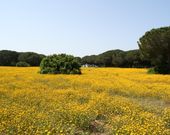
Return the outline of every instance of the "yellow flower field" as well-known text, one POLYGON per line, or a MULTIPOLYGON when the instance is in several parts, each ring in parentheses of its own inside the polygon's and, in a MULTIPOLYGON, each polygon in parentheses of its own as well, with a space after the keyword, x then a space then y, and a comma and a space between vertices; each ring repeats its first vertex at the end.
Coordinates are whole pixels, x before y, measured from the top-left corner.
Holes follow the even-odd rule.
POLYGON ((41 135, 90 135, 117 135, 121 134, 130 135, 168 135, 170 132, 170 75, 148 75, 146 69, 101 68, 82 68, 82 75, 43 75, 38 73, 39 68, 32 68, 0 67, 0 135, 23 135, 25 134, 32 135, 36 134, 41 135))

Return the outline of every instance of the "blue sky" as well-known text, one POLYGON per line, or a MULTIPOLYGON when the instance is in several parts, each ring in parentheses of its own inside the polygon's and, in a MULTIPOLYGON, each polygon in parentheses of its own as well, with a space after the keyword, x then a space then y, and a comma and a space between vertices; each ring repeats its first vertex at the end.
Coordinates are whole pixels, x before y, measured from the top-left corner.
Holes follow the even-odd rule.
POLYGON ((118 49, 129 50, 138 48, 137 41, 144 33, 150 29, 170 25, 170 0, 0 0, 0 50, 4 49, 20 51, 32 51, 45 54, 66 53, 77 56, 81 56, 93 54, 98 54, 105 51, 113 49, 118 49))

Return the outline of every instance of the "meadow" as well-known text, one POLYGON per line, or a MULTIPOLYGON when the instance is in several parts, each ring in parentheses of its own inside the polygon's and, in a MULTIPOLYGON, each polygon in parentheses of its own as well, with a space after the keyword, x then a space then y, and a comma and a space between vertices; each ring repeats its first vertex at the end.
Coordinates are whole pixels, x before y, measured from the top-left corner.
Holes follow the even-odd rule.
POLYGON ((110 135, 157 135, 168 135, 170 132, 170 75, 155 75, 147 74, 147 69, 107 68, 82 68, 82 75, 43 75, 38 73, 39 68, 35 67, 22 68, 12 67, 0 67, 0 135, 22 135, 27 134, 32 135, 36 134, 49 135, 110 135))

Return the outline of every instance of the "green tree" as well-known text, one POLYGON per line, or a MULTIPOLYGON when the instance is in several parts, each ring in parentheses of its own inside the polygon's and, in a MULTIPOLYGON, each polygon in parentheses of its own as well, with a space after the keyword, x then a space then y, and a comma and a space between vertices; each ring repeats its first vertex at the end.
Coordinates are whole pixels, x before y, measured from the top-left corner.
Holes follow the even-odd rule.
POLYGON ((0 66, 15 66, 17 62, 17 60, 19 53, 15 52, 16 51, 3 50, 1 51, 0 52, 0 66))
POLYGON ((140 50, 145 58, 149 59, 155 67, 154 68, 155 72, 162 73, 162 74, 166 74, 170 73, 170 27, 163 27, 161 28, 153 29, 145 33, 145 35, 140 38, 138 43, 140 50))
POLYGON ((48 56, 42 59, 44 60, 41 61, 40 68, 40 73, 45 74, 49 74, 47 73, 52 74, 81 74, 81 68, 80 70, 81 65, 77 58, 73 56, 64 54, 58 54, 60 55, 53 54, 55 55, 48 56))
POLYGON ((27 63, 31 65, 32 66, 39 66, 41 61, 45 56, 43 55, 32 52, 23 52, 25 53, 20 53, 19 58, 18 56, 18 61, 26 62, 27 63))
POLYGON ((82 64, 84 64, 95 65, 96 63, 96 55, 92 55, 90 56, 86 56, 82 58, 82 64))
POLYGON ((102 65, 105 67, 112 67, 113 66, 112 62, 113 58, 113 55, 120 52, 122 50, 116 49, 118 50, 113 50, 107 51, 99 55, 100 58, 102 62, 102 65))
POLYGON ((125 65, 125 52, 121 50, 115 50, 112 56, 112 63, 113 67, 124 67, 125 65))

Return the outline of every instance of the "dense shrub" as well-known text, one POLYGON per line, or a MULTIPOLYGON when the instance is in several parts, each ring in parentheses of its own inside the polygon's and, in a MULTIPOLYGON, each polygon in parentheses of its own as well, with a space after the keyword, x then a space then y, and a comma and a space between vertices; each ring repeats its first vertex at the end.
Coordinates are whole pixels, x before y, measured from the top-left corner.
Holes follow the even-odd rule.
POLYGON ((19 62, 15 65, 18 67, 29 67, 31 65, 25 62, 19 62))
POLYGON ((79 61, 78 61, 76 57, 70 55, 62 54, 58 54, 60 55, 53 54, 55 55, 48 56, 43 59, 40 64, 40 73, 45 74, 49 74, 47 73, 54 74, 81 74, 81 70, 80 69, 81 65, 79 61))

